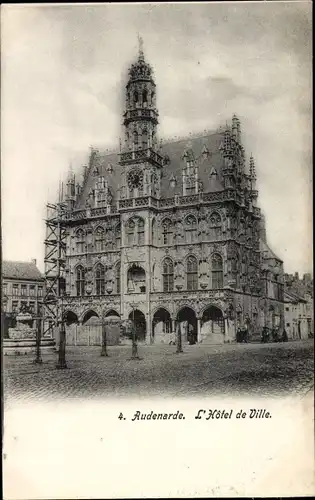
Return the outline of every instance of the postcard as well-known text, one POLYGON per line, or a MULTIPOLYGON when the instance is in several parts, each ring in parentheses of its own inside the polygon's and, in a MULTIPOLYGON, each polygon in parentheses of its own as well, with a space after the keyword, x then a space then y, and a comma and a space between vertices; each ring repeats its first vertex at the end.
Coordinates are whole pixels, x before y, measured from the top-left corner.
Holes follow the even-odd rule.
POLYGON ((314 495, 314 326, 312 248, 311 1, 294 2, 264 2, 25 4, 2 6, 2 39, 2 332, 4 422, 3 431, 4 499, 11 500, 102 498, 300 497, 314 495))

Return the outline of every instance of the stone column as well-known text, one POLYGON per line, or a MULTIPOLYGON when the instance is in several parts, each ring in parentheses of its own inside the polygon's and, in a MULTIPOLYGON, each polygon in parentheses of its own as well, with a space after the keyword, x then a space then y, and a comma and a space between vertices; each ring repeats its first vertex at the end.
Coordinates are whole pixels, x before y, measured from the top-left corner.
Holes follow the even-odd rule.
POLYGON ((199 318, 197 318, 197 342, 200 343, 202 342, 201 329, 201 319, 199 318))
POLYGON ((149 314, 147 314, 146 317, 146 335, 145 342, 148 346, 149 345, 152 343, 152 326, 151 319, 149 314))
POLYGON ((224 320, 224 343, 228 343, 229 341, 229 326, 228 319, 225 315, 224 320))
POLYGON ((172 333, 175 333, 176 329, 176 320, 174 319, 172 319, 172 333))

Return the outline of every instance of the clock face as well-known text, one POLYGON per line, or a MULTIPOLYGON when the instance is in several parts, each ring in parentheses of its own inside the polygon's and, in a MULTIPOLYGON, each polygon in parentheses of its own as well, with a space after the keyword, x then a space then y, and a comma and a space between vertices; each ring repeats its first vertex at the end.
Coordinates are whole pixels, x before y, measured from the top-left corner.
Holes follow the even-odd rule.
POLYGON ((137 169, 133 170, 128 174, 128 185, 130 189, 139 189, 143 188, 143 173, 141 170, 137 169))

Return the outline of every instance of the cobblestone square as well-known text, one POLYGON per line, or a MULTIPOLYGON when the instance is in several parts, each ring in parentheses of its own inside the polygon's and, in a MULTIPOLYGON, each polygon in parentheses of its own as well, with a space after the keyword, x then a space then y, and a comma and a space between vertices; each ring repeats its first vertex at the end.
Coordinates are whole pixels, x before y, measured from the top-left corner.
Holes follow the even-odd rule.
POLYGON ((121 346, 109 348, 109 357, 101 357, 99 347, 81 348, 67 348, 67 370, 56 370, 57 354, 43 355, 43 365, 33 365, 31 356, 15 357, 5 357, 4 395, 7 406, 12 401, 28 399, 35 401, 42 400, 87 399, 115 397, 132 397, 143 398, 159 396, 167 397, 218 396, 270 396, 304 394, 312 389, 314 382, 314 349, 312 340, 279 344, 238 344, 214 346, 184 346, 183 354, 176 354, 176 347, 171 345, 157 346, 139 346, 140 360, 131 360, 131 346, 121 346))

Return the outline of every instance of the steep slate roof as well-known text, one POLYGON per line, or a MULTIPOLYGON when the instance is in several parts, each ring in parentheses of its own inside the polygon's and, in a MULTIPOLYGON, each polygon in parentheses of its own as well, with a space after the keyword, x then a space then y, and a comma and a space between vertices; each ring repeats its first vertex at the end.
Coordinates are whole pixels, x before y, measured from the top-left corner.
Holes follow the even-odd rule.
POLYGON ((293 292, 286 289, 284 291, 284 298, 285 302, 301 302, 305 303, 307 302, 304 298, 293 292))
MULTIPOLYGON (((223 158, 219 149, 224 140, 224 130, 214 132, 194 137, 187 137, 176 141, 166 142, 163 144, 162 149, 159 153, 163 156, 168 155, 170 162, 163 167, 163 174, 161 184, 161 197, 164 198, 172 197, 176 194, 182 194, 182 171, 186 161, 183 157, 185 151, 193 151, 196 160, 198 160, 198 175, 199 179, 203 184, 203 192, 209 192, 218 191, 224 189, 221 180, 221 169, 223 165, 223 158), (174 176, 176 180, 176 184, 175 188, 171 188, 170 181, 174 176), (205 147, 209 152, 208 158, 202 155, 202 151, 205 147), (217 171, 218 176, 209 176, 213 168, 217 171)), ((117 191, 123 184, 123 167, 119 165, 119 156, 118 152, 108 153, 104 152, 100 152, 96 157, 94 164, 98 166, 98 174, 94 177, 93 172, 94 165, 90 167, 87 178, 80 196, 76 204, 76 208, 84 208, 90 190, 95 188, 95 184, 99 176, 103 176, 108 182, 114 201, 118 199, 117 191), (113 169, 111 173, 107 170, 111 163, 113 169)))
POLYGON ((260 251, 263 252, 263 258, 266 259, 273 259, 283 262, 271 249, 267 243, 264 240, 260 239, 260 251))
POLYGON ((2 261, 2 277, 5 278, 19 279, 38 280, 42 280, 43 276, 37 267, 35 263, 31 262, 6 261, 5 261, 2 261))

